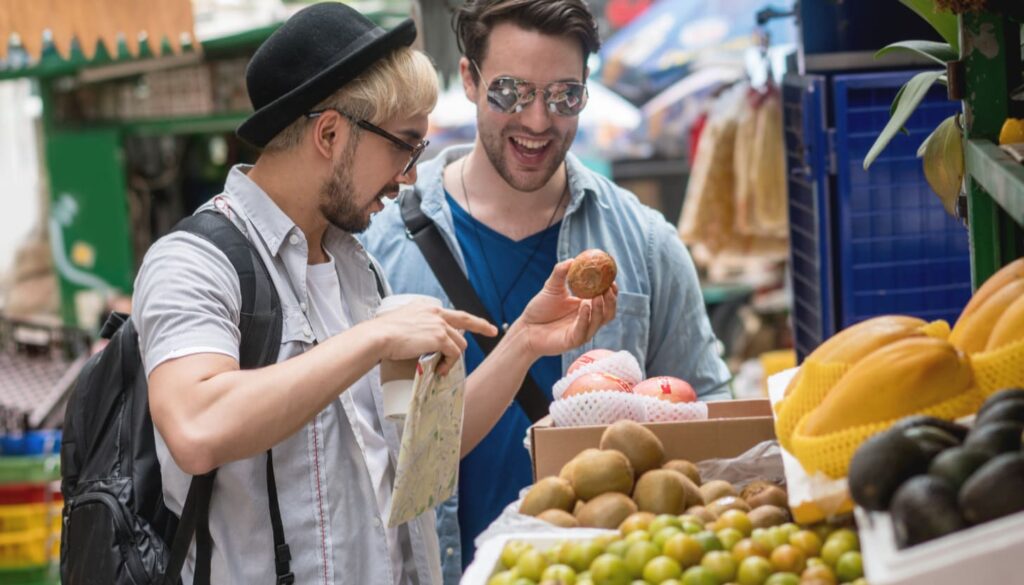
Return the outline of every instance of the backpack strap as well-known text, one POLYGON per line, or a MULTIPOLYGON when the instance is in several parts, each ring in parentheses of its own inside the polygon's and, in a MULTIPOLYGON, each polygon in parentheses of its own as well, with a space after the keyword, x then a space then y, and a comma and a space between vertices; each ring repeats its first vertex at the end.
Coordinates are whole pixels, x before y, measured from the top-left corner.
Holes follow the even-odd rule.
MULTIPOLYGON (((421 199, 418 189, 404 192, 400 200, 400 208, 407 235, 416 243, 437 279, 456 308, 489 321, 491 318, 467 277, 462 271, 451 250, 446 243, 437 225, 421 211, 421 199)), ((519 405, 534 424, 548 414, 549 401, 529 371, 515 397, 519 405)), ((485 357, 491 353, 505 333, 499 328, 497 337, 489 337, 473 334, 485 357)))
MULTIPOLYGON (((186 218, 179 222, 172 231, 186 231, 206 239, 226 255, 238 274, 241 293, 239 364, 242 369, 253 369, 276 363, 282 334, 282 314, 279 297, 268 270, 255 248, 245 235, 224 215, 212 209, 186 218)), ((175 536, 164 581, 164 585, 177 585, 184 562, 194 533, 196 538, 197 556, 194 585, 209 585, 212 543, 209 531, 209 508, 216 469, 206 474, 193 477, 175 536)), ((275 545, 275 566, 278 585, 289 585, 295 581, 290 569, 290 553, 284 535, 272 463, 272 450, 267 450, 267 483, 269 504, 275 545)))

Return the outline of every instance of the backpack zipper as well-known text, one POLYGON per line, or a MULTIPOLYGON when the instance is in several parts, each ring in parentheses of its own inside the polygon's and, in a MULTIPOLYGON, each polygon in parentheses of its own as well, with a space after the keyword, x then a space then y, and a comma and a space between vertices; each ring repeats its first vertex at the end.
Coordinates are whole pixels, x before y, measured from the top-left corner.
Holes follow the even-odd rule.
POLYGON ((76 498, 72 507, 76 508, 89 503, 99 503, 111 511, 111 515, 114 521, 115 529, 120 537, 120 544, 121 553, 125 557, 128 570, 133 580, 140 585, 152 583, 139 557, 137 549, 126 543, 130 542, 134 543, 133 533, 125 516, 122 504, 119 500, 110 494, 103 492, 91 492, 76 498))

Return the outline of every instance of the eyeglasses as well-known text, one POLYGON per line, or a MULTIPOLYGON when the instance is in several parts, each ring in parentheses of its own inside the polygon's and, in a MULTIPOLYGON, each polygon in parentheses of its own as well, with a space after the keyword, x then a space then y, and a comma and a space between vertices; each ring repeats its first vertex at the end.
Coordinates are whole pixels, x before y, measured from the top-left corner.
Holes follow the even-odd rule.
MULTIPOLYGON (((587 103, 588 97, 587 86, 583 83, 559 81, 549 83, 543 88, 538 88, 536 84, 522 79, 510 76, 498 76, 490 81, 487 85, 488 104, 493 111, 505 114, 512 114, 521 112, 535 100, 538 90, 544 93, 544 102, 549 112, 564 117, 578 116, 587 103)), ((476 62, 470 61, 482 80, 483 76, 476 62)))
POLYGON ((358 126, 387 140, 399 148, 410 153, 409 159, 402 170, 401 175, 407 175, 415 165, 425 149, 429 144, 429 140, 421 140, 417 144, 413 145, 379 127, 364 120, 356 118, 341 110, 334 108, 327 108, 323 110, 309 112, 304 116, 309 119, 313 119, 320 116, 328 110, 333 111, 345 117, 358 126))

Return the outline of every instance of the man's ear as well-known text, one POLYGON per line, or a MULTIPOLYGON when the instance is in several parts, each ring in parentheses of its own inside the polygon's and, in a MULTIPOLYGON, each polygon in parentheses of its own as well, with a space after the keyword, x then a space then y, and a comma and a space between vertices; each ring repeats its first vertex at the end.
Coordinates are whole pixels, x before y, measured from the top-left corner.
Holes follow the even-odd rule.
POLYGON ((333 159, 335 150, 345 145, 338 143, 346 139, 347 133, 342 116, 330 110, 328 110, 313 120, 312 137, 317 153, 327 159, 333 159))
POLYGON ((464 92, 468 100, 477 104, 478 94, 478 90, 479 84, 473 79, 473 68, 468 58, 462 57, 459 62, 459 69, 463 84, 464 92))

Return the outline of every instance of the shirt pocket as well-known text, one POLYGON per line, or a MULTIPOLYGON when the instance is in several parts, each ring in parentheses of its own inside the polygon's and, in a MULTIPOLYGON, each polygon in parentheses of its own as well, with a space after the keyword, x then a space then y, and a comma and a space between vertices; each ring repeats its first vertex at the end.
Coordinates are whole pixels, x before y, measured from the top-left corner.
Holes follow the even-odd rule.
POLYGON ((300 354, 315 343, 315 337, 309 320, 299 307, 285 304, 282 308, 282 328, 279 357, 279 362, 300 354))
POLYGON ((600 329, 589 345, 594 348, 605 348, 617 350, 626 350, 636 357, 643 370, 646 362, 650 327, 650 296, 645 294, 625 292, 619 292, 617 302, 617 309, 615 318, 600 329))

